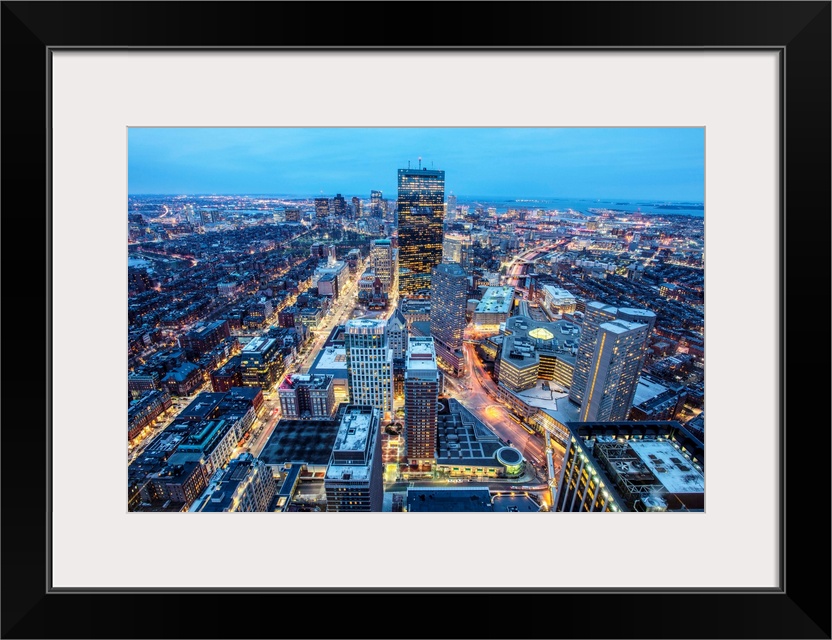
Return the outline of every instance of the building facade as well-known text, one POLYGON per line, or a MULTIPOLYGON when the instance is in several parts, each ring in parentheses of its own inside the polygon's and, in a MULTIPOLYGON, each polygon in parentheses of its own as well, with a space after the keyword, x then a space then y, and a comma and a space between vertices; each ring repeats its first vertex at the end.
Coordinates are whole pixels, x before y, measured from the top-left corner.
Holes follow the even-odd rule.
POLYGON ((204 512, 266 512, 275 495, 276 485, 273 475, 264 462, 247 452, 231 460, 218 485, 209 497, 205 499, 198 510, 204 512))
POLYGON ((370 259, 375 276, 380 279, 386 292, 390 291, 393 284, 394 272, 393 247, 390 239, 377 239, 372 241, 370 252, 370 259))
POLYGON ((509 286, 487 287, 473 314, 472 322, 477 329, 483 331, 498 331, 501 323, 506 322, 510 315, 514 304, 514 288, 509 286))
POLYGON ((429 170, 421 167, 417 169, 398 169, 398 210, 399 292, 400 296, 427 297, 430 292, 432 270, 442 261, 445 171, 439 170, 429 170))
POLYGON ((345 326, 345 342, 347 367, 349 374, 350 397, 353 404, 371 406, 380 410, 384 416, 393 414, 393 375, 392 350, 389 345, 386 321, 374 319, 349 319, 345 326))
POLYGON ((639 378, 649 329, 649 325, 621 320, 617 320, 599 325, 596 344, 590 366, 590 375, 583 393, 580 415, 581 421, 622 421, 628 417, 639 378))
POLYGON ((408 462, 435 463, 436 455, 438 411, 438 402, 440 387, 440 373, 438 369, 433 338, 425 337, 410 337, 407 355, 404 384, 405 406, 405 415, 404 422, 408 462))
MULTIPOLYGON (((594 301, 586 303, 572 382, 570 389, 569 400, 583 406, 585 391, 590 380, 590 371, 597 344, 600 325, 617 319, 646 324, 648 328, 648 339, 657 318, 654 313, 646 310, 627 308, 619 308, 599 302, 594 301)), ((639 372, 642 367, 639 363, 639 372)), ((646 342, 644 346, 646 352, 646 342)))
POLYGON ((240 368, 243 386, 255 386, 268 390, 279 378, 283 370, 283 359, 277 339, 265 337, 258 337, 249 342, 241 351, 240 368))
POLYGON ((463 346, 463 337, 466 324, 467 291, 468 285, 467 276, 460 264, 451 262, 439 264, 433 271, 431 286, 431 299, 430 332, 435 341, 436 356, 442 369, 457 377, 465 374, 463 346))
POLYGON ((331 417, 335 408, 335 400, 333 376, 322 374, 317 375, 307 374, 295 374, 286 376, 278 389, 282 418, 316 419, 326 419, 331 417))
POLYGON ((377 512, 382 510, 383 494, 382 462, 380 428, 381 412, 370 406, 351 405, 346 408, 334 443, 330 460, 325 474, 324 483, 328 512, 377 512))

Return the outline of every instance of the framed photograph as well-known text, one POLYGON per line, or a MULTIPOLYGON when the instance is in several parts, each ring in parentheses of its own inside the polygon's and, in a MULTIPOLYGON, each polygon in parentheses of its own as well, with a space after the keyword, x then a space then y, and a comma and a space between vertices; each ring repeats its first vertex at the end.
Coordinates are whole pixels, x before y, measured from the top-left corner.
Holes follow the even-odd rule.
MULTIPOLYGON (((805 398, 828 397, 828 379, 806 370, 805 350, 787 348, 789 334, 807 325, 806 273, 828 294, 830 183, 830 2, 658 3, 503 3, 430 5, 335 3, 2 3, 5 359, 2 636, 11 638, 108 637, 249 637, 294 634, 268 615, 274 605, 321 620, 309 633, 319 637, 436 636, 830 638, 830 618, 828 488, 829 421, 805 398), (412 513, 408 514, 134 513, 125 505, 124 408, 128 274, 125 246, 130 150, 139 147, 134 131, 226 128, 250 130, 514 129, 694 129, 704 133, 704 311, 708 412, 706 508, 689 513, 549 514, 412 513), (401 616, 414 597, 434 606, 453 595, 533 605, 508 616, 489 611, 446 626, 345 630, 320 608, 381 601, 401 616), (115 602, 127 625, 119 630, 100 612, 115 602), (229 611, 229 615, 199 616, 203 610, 229 611)), ((370 162, 357 143, 332 149, 346 165, 370 162)), ((483 165, 505 163, 496 144, 480 154, 483 165)), ((225 175, 241 170, 227 145, 225 175)))

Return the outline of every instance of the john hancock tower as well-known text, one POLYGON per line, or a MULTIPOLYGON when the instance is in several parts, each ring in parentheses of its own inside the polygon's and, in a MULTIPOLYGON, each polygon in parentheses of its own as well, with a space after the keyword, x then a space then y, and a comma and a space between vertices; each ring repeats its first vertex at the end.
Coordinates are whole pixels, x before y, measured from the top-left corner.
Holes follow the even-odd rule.
POLYGON ((398 169, 398 201, 399 294, 403 297, 429 297, 431 285, 431 272, 442 260, 445 171, 422 168, 420 158, 418 169, 398 169))

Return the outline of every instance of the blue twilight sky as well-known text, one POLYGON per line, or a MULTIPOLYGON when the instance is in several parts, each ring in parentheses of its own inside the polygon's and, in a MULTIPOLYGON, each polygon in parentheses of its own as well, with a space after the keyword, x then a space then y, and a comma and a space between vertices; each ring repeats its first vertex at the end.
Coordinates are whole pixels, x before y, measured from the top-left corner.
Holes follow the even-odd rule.
POLYGON ((397 168, 416 167, 420 156, 424 166, 446 170, 446 194, 489 196, 576 198, 634 198, 704 202, 704 128, 129 128, 128 165, 129 194, 270 194, 308 196, 341 194, 368 197, 371 189, 380 189, 386 197, 395 197, 397 168))

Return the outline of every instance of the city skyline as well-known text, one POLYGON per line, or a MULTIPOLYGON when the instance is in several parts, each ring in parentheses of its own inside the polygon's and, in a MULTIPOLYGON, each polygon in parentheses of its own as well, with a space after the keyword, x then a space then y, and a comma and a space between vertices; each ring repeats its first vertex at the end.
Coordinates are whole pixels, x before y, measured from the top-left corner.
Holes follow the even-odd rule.
MULTIPOLYGON (((623 201, 540 199, 516 185, 535 146, 499 148, 506 161, 495 178, 486 157, 472 163, 466 174, 515 185, 515 198, 469 198, 449 187, 458 176, 425 160, 395 163, 396 189, 378 183, 356 198, 343 183, 329 193, 307 197, 153 195, 128 197, 128 509, 134 511, 521 512, 702 510, 704 503, 704 204, 636 199, 623 201)), ((609 146, 611 138, 596 139, 619 169, 618 190, 634 168, 609 146)), ((325 176, 326 166, 308 167, 316 149, 295 155, 298 170, 325 176)), ((335 149, 364 160, 359 148, 335 149)), ((507 134, 505 130, 476 131, 477 135, 507 134)), ((598 160, 587 152, 584 168, 598 160)))
POLYGON ((586 198, 636 198, 672 202, 704 202, 704 128, 328 128, 129 128, 128 133, 128 194, 137 195, 275 195, 311 197, 339 193, 368 197, 372 190, 381 190, 387 198, 396 191, 396 169, 421 166, 447 171, 451 177, 445 192, 471 197, 586 198))

